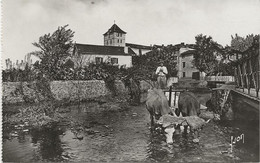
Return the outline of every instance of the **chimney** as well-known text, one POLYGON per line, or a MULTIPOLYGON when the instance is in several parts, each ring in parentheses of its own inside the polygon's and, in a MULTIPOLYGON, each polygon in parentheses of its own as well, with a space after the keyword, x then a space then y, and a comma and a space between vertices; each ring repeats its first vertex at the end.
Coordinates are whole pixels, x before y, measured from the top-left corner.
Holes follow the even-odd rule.
POLYGON ((124 53, 128 54, 128 47, 125 46, 124 49, 124 53))

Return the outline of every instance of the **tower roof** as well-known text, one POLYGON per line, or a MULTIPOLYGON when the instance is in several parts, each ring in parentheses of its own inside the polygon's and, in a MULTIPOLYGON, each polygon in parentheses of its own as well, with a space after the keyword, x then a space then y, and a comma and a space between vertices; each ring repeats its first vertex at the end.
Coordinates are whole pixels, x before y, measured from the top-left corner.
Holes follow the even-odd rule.
POLYGON ((115 24, 113 24, 113 26, 105 33, 102 35, 106 35, 114 32, 126 34, 126 32, 121 29, 115 24))

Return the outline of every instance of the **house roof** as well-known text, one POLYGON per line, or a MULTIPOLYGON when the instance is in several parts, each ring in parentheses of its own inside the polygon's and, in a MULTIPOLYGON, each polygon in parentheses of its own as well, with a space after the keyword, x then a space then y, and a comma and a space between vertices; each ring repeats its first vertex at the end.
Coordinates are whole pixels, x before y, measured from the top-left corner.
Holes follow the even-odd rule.
POLYGON ((78 53, 85 55, 91 55, 95 54, 104 55, 118 55, 131 56, 131 54, 127 53, 124 52, 124 47, 110 46, 97 45, 83 44, 75 44, 75 45, 74 49, 78 51, 78 53))
POLYGON ((137 54, 130 48, 128 48, 128 54, 133 55, 131 56, 136 56, 137 54))
POLYGON ((181 56, 192 55, 197 51, 193 49, 189 50, 188 50, 180 54, 181 56))
POLYGON ((108 35, 106 34, 114 33, 114 32, 126 34, 126 32, 121 29, 115 24, 113 24, 111 28, 105 33, 102 35, 108 35))
POLYGON ((126 45, 127 47, 141 49, 152 50, 152 47, 150 46, 143 45, 128 43, 126 43, 126 45))

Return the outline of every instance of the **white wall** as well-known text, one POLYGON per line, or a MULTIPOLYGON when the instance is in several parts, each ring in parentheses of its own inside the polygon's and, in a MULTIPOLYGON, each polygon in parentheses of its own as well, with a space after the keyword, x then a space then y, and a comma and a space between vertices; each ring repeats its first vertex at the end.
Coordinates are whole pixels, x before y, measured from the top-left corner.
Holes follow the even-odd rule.
POLYGON ((115 32, 111 34, 110 33, 110 37, 109 35, 104 36, 104 45, 107 46, 125 46, 125 34, 122 34, 122 36, 117 36, 117 33, 115 32), (118 44, 118 40, 123 40, 122 41, 122 42, 120 41, 118 44), (111 40, 112 42, 112 43, 110 42, 111 40))
POLYGON ((194 67, 192 63, 193 59, 194 59, 192 54, 188 55, 183 56, 185 57, 180 56, 179 58, 178 65, 178 77, 181 78, 183 77, 183 72, 185 72, 185 77, 189 77, 190 78, 192 77, 192 73, 194 72, 198 72, 199 70, 194 67), (183 62, 185 62, 185 66, 183 69, 183 62))

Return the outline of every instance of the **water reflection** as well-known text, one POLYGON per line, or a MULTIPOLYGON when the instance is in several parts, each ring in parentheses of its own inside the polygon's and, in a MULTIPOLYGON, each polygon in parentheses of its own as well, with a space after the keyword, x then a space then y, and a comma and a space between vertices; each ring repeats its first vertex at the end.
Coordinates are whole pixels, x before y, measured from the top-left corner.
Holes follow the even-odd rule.
POLYGON ((159 161, 160 160, 164 160, 167 156, 168 152, 161 147, 166 146, 165 140, 164 142, 165 136, 159 131, 155 131, 152 129, 151 128, 151 133, 149 139, 148 147, 147 152, 147 158, 151 160, 155 160, 159 161))
POLYGON ((40 132, 36 130, 33 130, 31 133, 31 142, 38 147, 38 151, 37 151, 35 159, 38 160, 58 161, 60 161, 62 160, 62 151, 63 153, 62 143, 60 139, 60 136, 63 132, 60 128, 55 127, 51 128, 45 129, 40 132))

